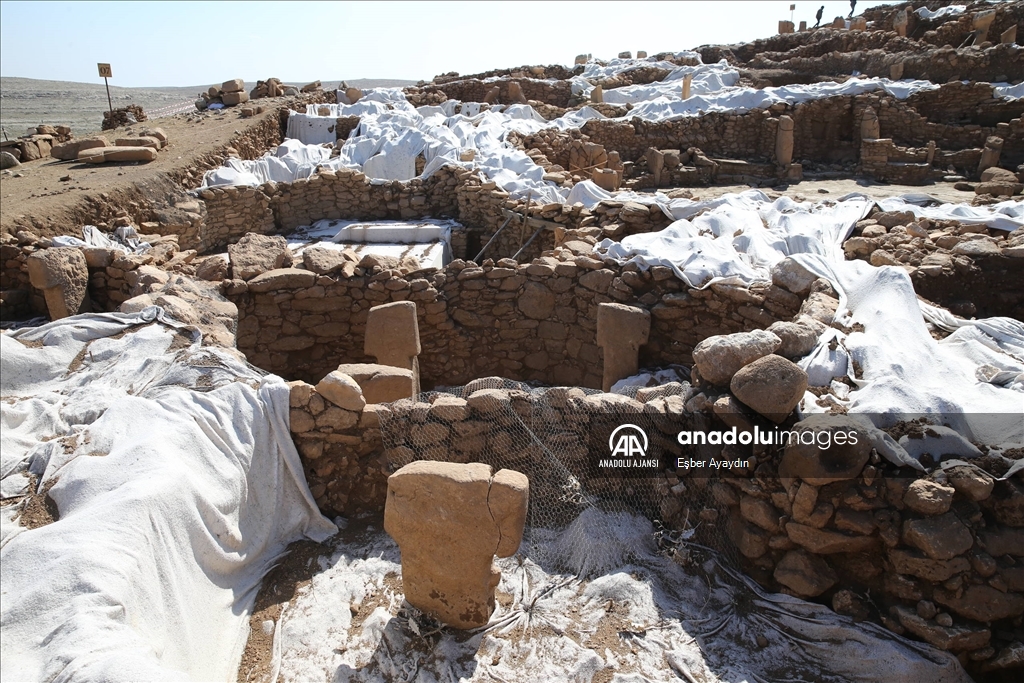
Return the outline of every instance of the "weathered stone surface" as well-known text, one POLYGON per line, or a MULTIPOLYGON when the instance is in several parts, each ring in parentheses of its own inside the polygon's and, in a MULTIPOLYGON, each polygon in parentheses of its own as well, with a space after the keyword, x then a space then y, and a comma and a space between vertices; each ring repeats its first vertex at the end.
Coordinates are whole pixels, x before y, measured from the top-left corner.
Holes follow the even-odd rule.
POLYGON ((456 628, 475 628, 486 624, 494 608, 494 591, 501 574, 493 564, 494 554, 505 557, 515 553, 521 542, 527 508, 529 487, 525 474, 503 469, 492 476, 491 467, 480 463, 462 464, 417 460, 389 476, 384 528, 397 542, 401 550, 403 590, 409 603, 456 628))
POLYGON ((860 424, 845 416, 818 414, 807 417, 793 426, 794 435, 787 446, 778 473, 783 477, 797 477, 810 484, 821 486, 837 481, 848 480, 859 476, 870 456, 871 448, 866 431, 860 424), (818 446, 823 443, 829 447, 824 449, 818 446))
POLYGON ((166 314, 172 318, 180 322, 192 325, 199 323, 200 319, 200 315, 194 306, 183 298, 173 295, 161 294, 154 299, 155 304, 164 308, 166 314))
POLYGON ((819 529, 789 521, 786 525, 787 536, 796 544, 815 554, 827 554, 857 552, 862 552, 874 549, 879 545, 874 537, 850 536, 836 532, 819 529))
POLYGON ((713 385, 727 386, 734 375, 743 367, 760 358, 773 353, 781 344, 781 340, 774 334, 761 330, 709 337, 698 343, 693 352, 693 359, 701 377, 713 385))
POLYGON ((824 330, 824 326, 819 323, 808 318, 807 323, 797 322, 778 321, 768 327, 767 331, 776 335, 781 340, 781 344, 775 353, 785 358, 792 359, 802 358, 813 350, 820 335, 824 330), (813 327, 810 323, 814 323, 813 327))
POLYGON ((150 147, 130 146, 112 146, 108 147, 96 147, 79 151, 77 160, 92 163, 139 161, 148 162, 156 159, 158 155, 157 150, 150 147))
POLYGON ((952 513, 948 512, 939 516, 915 520, 909 520, 904 523, 903 536, 905 542, 921 550, 931 558, 943 560, 950 559, 969 550, 973 544, 973 538, 968 528, 952 513))
POLYGON ((91 137, 71 140, 65 143, 53 146, 50 150, 51 157, 63 160, 76 160, 80 151, 100 147, 107 147, 110 143, 104 136, 95 136, 91 137))
POLYGON ((324 377, 316 386, 316 391, 326 399, 343 409, 358 412, 362 410, 366 402, 359 384, 351 377, 339 371, 333 371, 324 377))
POLYGON ((220 89, 221 93, 239 92, 244 90, 244 79, 232 79, 227 81, 223 82, 220 89))
POLYGON ((776 566, 774 573, 774 579, 798 595, 806 597, 817 597, 837 583, 837 578, 835 573, 824 560, 801 550, 791 550, 786 553, 776 566))
POLYGON ((228 278, 230 264, 227 254, 217 254, 206 258, 196 267, 196 277, 203 280, 210 281, 220 281, 228 278))
POLYGON ((458 422, 464 420, 468 414, 468 404, 466 400, 452 395, 442 394, 434 400, 428 412, 431 417, 446 422, 458 422))
POLYGON ((527 282, 517 300, 517 306, 522 313, 529 318, 540 320, 546 319, 554 312, 555 302, 555 295, 543 284, 536 282, 527 282))
POLYGON ((0 152, 0 170, 4 170, 16 167, 20 165, 20 161, 10 152, 5 150, 0 152))
POLYGON ((235 244, 229 245, 227 249, 234 278, 249 280, 261 274, 271 270, 284 268, 291 265, 292 261, 291 255, 284 237, 263 235, 248 233, 235 244))
POLYGON ((87 291, 89 276, 87 264, 84 254, 76 247, 51 247, 31 254, 27 260, 29 278, 33 287, 42 290, 51 319, 55 320, 91 310, 87 291))
POLYGON ((805 315, 826 325, 830 325, 835 317, 838 305, 838 300, 821 292, 811 292, 801 306, 800 311, 800 315, 805 315))
POLYGON ((948 560, 934 560, 914 551, 902 549, 891 549, 887 555, 897 573, 911 575, 931 581, 945 581, 955 574, 970 571, 970 564, 966 558, 958 557, 948 560))
POLYGON ((610 391, 613 383, 637 374, 639 367, 639 348, 648 342, 651 323, 651 315, 647 310, 615 303, 601 303, 598 308, 597 323, 597 344, 604 349, 603 385, 604 392, 610 391))
POLYGON ((760 414, 778 423, 784 421, 799 402, 807 388, 807 373, 793 362, 774 354, 757 359, 736 372, 730 382, 730 389, 739 400, 760 414))
POLYGON ((510 400, 507 392, 499 389, 481 389, 474 392, 467 397, 467 404, 469 408, 483 415, 494 415, 505 409, 508 409, 510 405, 510 400))
POLYGON ((949 482, 957 493, 961 493, 969 499, 976 502, 987 500, 991 495, 995 482, 992 476, 980 469, 969 466, 957 466, 945 470, 949 482))
POLYGON ((934 593, 934 600, 962 616, 982 622, 994 621, 1007 618, 1017 617, 1024 613, 1024 595, 1000 591, 988 585, 969 585, 961 596, 957 597, 957 592, 939 588, 934 593))
POLYGON ((118 310, 123 313, 137 313, 151 306, 155 305, 153 298, 150 294, 140 294, 121 303, 118 310))
POLYGON ((249 291, 258 293, 286 289, 294 289, 311 287, 315 283, 316 275, 309 271, 292 268, 281 268, 262 273, 249 281, 248 286, 249 291))
POLYGON ((350 262, 344 250, 313 246, 303 250, 302 255, 304 268, 320 275, 329 274, 341 269, 344 264, 350 262))
POLYGON ((896 606, 896 615, 902 625, 909 631, 937 648, 947 650, 972 650, 984 647, 988 644, 991 638, 991 632, 987 629, 970 628, 962 626, 942 626, 932 621, 926 620, 907 607, 896 606))
POLYGON ((949 510, 955 490, 952 488, 927 479, 917 479, 909 486, 903 500, 904 504, 911 509, 922 514, 935 515, 942 514, 949 510))
POLYGON ((779 529, 778 521, 779 517, 778 511, 767 501, 745 495, 741 498, 740 505, 740 512, 744 519, 769 532, 777 532, 779 529))
POLYGON ((810 291, 811 287, 818 276, 812 273, 792 258, 788 257, 771 267, 771 273, 772 283, 800 296, 806 296, 810 291))
POLYGON ((370 404, 387 403, 414 396, 412 371, 407 369, 375 364, 343 364, 338 366, 337 371, 350 377, 357 382, 361 389, 366 403, 370 404))
POLYGON ((980 532, 980 540, 989 554, 997 558, 1006 555, 1018 557, 1024 557, 1024 528, 1014 528, 1002 526, 992 526, 980 532))

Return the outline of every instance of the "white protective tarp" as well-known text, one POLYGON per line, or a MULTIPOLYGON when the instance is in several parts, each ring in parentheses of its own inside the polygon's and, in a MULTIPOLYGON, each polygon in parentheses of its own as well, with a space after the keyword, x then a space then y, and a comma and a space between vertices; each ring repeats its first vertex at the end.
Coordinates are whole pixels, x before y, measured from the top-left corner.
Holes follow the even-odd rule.
MULTIPOLYGON (((634 262, 643 269, 656 265, 671 267, 688 286, 700 288, 715 283, 747 285, 770 279, 770 266, 791 255, 812 272, 830 281, 840 295, 838 318, 847 326, 862 325, 864 330, 846 335, 835 329, 826 330, 814 351, 800 362, 817 386, 828 385, 832 378, 852 376, 858 385, 845 403, 850 412, 869 414, 881 427, 907 416, 940 415, 967 438, 994 446, 1013 447, 1024 442, 1024 323, 1006 317, 976 321, 946 320, 943 326, 960 328, 940 343, 931 337, 925 323, 939 317, 930 306, 922 310, 907 272, 897 267, 877 268, 863 261, 845 261, 841 244, 873 206, 864 196, 852 196, 836 203, 801 203, 784 196, 772 202, 762 192, 753 190, 708 201, 669 200, 662 210, 681 218, 659 232, 628 236, 620 242, 607 239, 596 245, 597 252, 619 263, 634 262), (1006 420, 1006 413, 1021 418, 1006 420)), ((946 205, 932 208, 932 217, 957 217, 969 208, 978 223, 1005 221, 1001 207, 968 207, 946 205)), ((893 209, 917 206, 903 201, 893 209)))
POLYGON ((247 621, 261 580, 289 543, 305 536, 322 541, 337 529, 317 512, 288 430, 289 388, 279 377, 261 376, 227 352, 199 347, 199 333, 163 317, 162 309, 152 307, 139 314, 84 314, 2 336, 2 437, 4 497, 15 495, 28 483, 24 474, 33 472, 59 509, 59 520, 29 530, 12 522, 12 507, 5 507, 1 540, 0 677, 6 681, 234 681, 248 631, 247 621))
POLYGON ((304 249, 309 246, 314 246, 341 250, 350 249, 360 256, 367 254, 411 258, 419 262, 421 268, 441 268, 451 261, 451 230, 462 226, 454 220, 434 219, 422 219, 406 221, 361 221, 324 219, 307 226, 300 226, 287 237, 289 247, 295 258, 300 258, 304 249))
POLYGON ((929 20, 949 16, 955 16, 961 14, 967 9, 967 5, 947 5, 931 11, 928 7, 921 7, 915 10, 916 14, 923 19, 929 20))
POLYGON ((332 149, 323 147, 318 144, 305 144, 296 139, 287 139, 272 152, 254 160, 245 160, 235 157, 227 159, 222 167, 205 172, 202 187, 211 187, 245 185, 255 186, 267 182, 291 182, 312 176, 317 167, 330 159, 332 149))
POLYGON ((113 233, 108 235, 95 226, 87 225, 82 227, 83 238, 68 236, 57 236, 51 239, 52 246, 57 247, 73 246, 78 247, 97 247, 129 253, 143 253, 152 248, 150 244, 141 240, 137 231, 133 226, 122 226, 115 229, 113 233))

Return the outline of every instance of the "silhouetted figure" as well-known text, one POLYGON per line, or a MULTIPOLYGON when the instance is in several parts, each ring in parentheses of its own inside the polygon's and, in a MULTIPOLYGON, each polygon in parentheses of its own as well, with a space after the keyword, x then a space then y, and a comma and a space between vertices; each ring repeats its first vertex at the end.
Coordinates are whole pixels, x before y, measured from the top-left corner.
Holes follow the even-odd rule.
POLYGON ((815 28, 819 27, 823 15, 824 7, 825 6, 821 6, 817 12, 815 16, 817 21, 814 27, 815 28))
POLYGON ((850 10, 849 18, 852 18, 854 15, 857 2, 857 0, 850 0, 851 12, 850 10))

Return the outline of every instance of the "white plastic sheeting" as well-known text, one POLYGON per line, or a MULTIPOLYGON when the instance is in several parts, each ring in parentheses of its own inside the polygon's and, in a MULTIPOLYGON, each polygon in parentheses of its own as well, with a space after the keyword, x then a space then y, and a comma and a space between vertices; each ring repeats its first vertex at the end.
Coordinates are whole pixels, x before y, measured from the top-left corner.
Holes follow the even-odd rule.
POLYGON ((4 497, 26 487, 26 471, 36 474, 59 510, 59 520, 30 530, 15 525, 6 507, 0 549, 0 625, 0 678, 14 681, 234 681, 248 631, 248 618, 261 580, 289 543, 304 536, 321 541, 337 530, 317 512, 288 430, 289 389, 279 377, 262 377, 227 352, 199 347, 198 333, 163 317, 162 309, 151 307, 138 314, 80 315, 0 337, 4 497), (172 346, 176 334, 192 335, 192 345, 172 346))
POLYGON ((948 5, 931 11, 928 7, 921 7, 915 10, 916 14, 923 19, 933 19, 948 16, 955 16, 961 14, 967 9, 967 5, 948 5))
POLYGON ((244 160, 234 157, 228 159, 222 167, 205 172, 202 187, 212 187, 242 185, 254 186, 267 182, 290 182, 311 176, 318 166, 330 159, 331 150, 315 144, 305 144, 296 139, 286 139, 275 151, 255 160, 244 160))
POLYGON ((328 248, 351 249, 360 255, 370 254, 416 259, 422 268, 441 268, 451 260, 451 230, 460 226, 455 220, 423 219, 408 221, 367 221, 329 220, 325 219, 308 226, 301 226, 288 236, 288 245, 296 257, 300 256, 305 247, 314 245, 328 248))
MULTIPOLYGON (((770 279, 770 267, 787 256, 794 257, 810 271, 829 280, 840 294, 838 317, 846 326, 863 325, 863 331, 846 334, 832 328, 826 331, 813 352, 801 362, 816 386, 828 385, 832 378, 854 376, 859 389, 850 392, 847 407, 852 412, 870 414, 881 423, 922 414, 940 415, 966 437, 994 446, 1024 443, 1024 323, 1006 317, 977 321, 946 320, 945 325, 961 328, 939 343, 930 336, 924 321, 937 316, 933 309, 922 310, 906 271, 897 267, 877 268, 863 261, 846 261, 841 246, 857 221, 868 213, 873 203, 861 195, 826 204, 799 203, 784 196, 772 202, 762 192, 754 190, 709 201, 671 200, 662 209, 680 219, 659 232, 628 236, 620 242, 605 239, 595 249, 617 263, 634 262, 644 269, 654 265, 670 266, 690 287, 704 287, 716 282, 745 285, 770 279), (1006 413, 1017 415, 1022 419, 991 418, 1006 413)), ((931 208, 931 217, 958 217, 969 208, 975 221, 1003 227, 1005 207, 969 207, 946 205, 931 208)), ((882 200, 883 209, 921 208, 904 202, 889 204, 882 200)))
POLYGON ((1015 100, 1024 98, 1024 81, 1015 85, 1006 84, 1006 83, 993 84, 994 96, 998 98, 1009 100, 1015 100))
POLYGON ((51 239, 52 245, 56 247, 74 246, 79 247, 96 247, 115 250, 130 253, 143 253, 152 248, 150 244, 141 240, 137 231, 133 226, 120 226, 108 235, 95 226, 85 225, 82 229, 83 236, 81 239, 70 236, 57 236, 51 239))

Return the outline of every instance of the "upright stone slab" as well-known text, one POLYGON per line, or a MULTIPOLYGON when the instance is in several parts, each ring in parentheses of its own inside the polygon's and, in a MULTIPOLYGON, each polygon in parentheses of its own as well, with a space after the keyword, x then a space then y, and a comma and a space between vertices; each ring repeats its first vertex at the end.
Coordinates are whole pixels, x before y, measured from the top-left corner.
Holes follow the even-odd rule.
POLYGON ((51 319, 56 320, 90 310, 87 288, 89 279, 87 263, 83 253, 78 247, 52 247, 32 253, 27 260, 28 274, 33 287, 42 290, 51 319))
POLYGON ((379 364, 410 370, 413 374, 413 396, 420 392, 418 358, 421 349, 418 327, 416 303, 409 301, 401 301, 382 305, 371 308, 368 315, 364 343, 364 353, 376 357, 379 364))
POLYGON ((861 140, 876 140, 880 138, 880 125, 876 111, 872 107, 864 108, 861 124, 861 140))
POLYGON ((903 8, 895 14, 893 22, 893 27, 896 33, 901 37, 905 37, 907 32, 908 18, 907 8, 903 8))
POLYGON ((500 92, 500 86, 495 85, 486 93, 484 97, 483 102, 492 105, 497 103, 500 92))
POLYGON ((778 34, 789 34, 794 33, 794 22, 787 20, 780 20, 778 26, 778 34))
POLYGON ((363 96, 363 92, 359 89, 350 87, 345 89, 345 95, 349 100, 350 104, 354 104, 358 102, 363 96))
POLYGON ((984 170, 998 165, 1001 152, 1004 142, 1002 138, 995 136, 989 136, 986 140, 979 163, 978 170, 979 176, 984 170))
POLYGON ((620 380, 637 374, 639 368, 638 355, 639 348, 648 342, 651 323, 650 313, 646 310, 617 303, 601 303, 598 308, 597 327, 597 343, 604 351, 603 391, 608 392, 614 383, 620 380))
POLYGON ((691 95, 692 78, 693 78, 692 74, 685 75, 683 80, 681 96, 683 100, 687 100, 691 95))
POLYGON ((1016 42, 1017 34, 1017 24, 1013 24, 1000 35, 1000 43, 1005 44, 1013 44, 1016 42))
POLYGON ((976 12, 973 16, 973 27, 976 32, 976 38, 974 44, 979 45, 988 40, 988 32, 992 25, 996 16, 995 8, 976 12))
POLYGON ((508 85, 508 95, 510 104, 527 104, 528 101, 522 90, 521 84, 517 81, 511 81, 508 85))
POLYGON ((791 117, 784 115, 779 117, 776 140, 776 158, 778 166, 787 167, 793 162, 794 138, 794 122, 791 117))
POLYGON ((495 606, 494 591, 500 579, 500 571, 493 564, 493 556, 510 557, 517 551, 523 537, 529 494, 529 483, 526 475, 510 470, 501 470, 494 475, 490 465, 479 463, 464 464, 430 461, 416 461, 403 467, 389 477, 384 517, 384 529, 396 540, 401 552, 403 588, 407 602, 455 628, 470 629, 486 625, 495 606))
POLYGON ((590 101, 593 103, 603 103, 603 87, 600 85, 596 85, 592 90, 590 94, 590 101))

